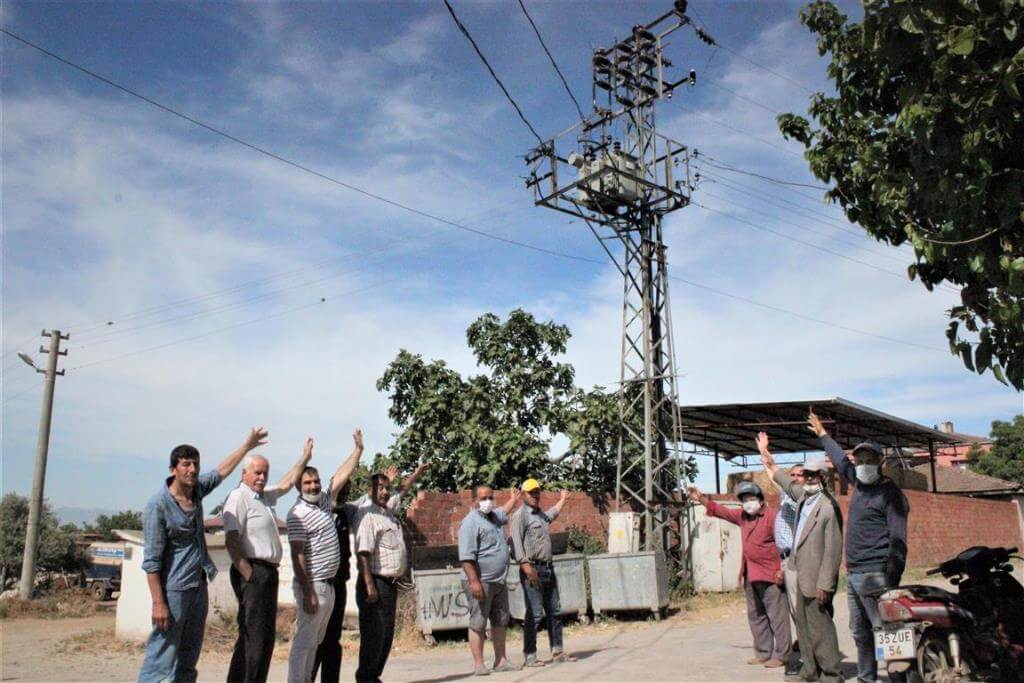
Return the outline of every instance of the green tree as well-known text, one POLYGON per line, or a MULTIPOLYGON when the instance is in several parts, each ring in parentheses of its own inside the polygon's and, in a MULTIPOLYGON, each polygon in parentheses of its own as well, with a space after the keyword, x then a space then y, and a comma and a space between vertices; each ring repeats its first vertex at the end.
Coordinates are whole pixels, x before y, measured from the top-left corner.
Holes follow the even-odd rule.
MULTIPOLYGON (((429 458, 431 466, 424 475, 425 487, 453 492, 483 481, 502 488, 517 484, 528 477, 540 477, 550 485, 599 494, 615 491, 617 451, 621 423, 617 396, 596 387, 588 392, 574 386, 573 366, 559 361, 571 335, 567 327, 551 322, 539 322, 526 311, 514 310, 504 322, 492 314, 482 316, 467 329, 467 342, 479 364, 487 373, 464 378, 440 360, 428 361, 403 349, 390 364, 376 386, 391 397, 390 417, 403 429, 388 453, 374 465, 379 470, 391 463, 408 472, 421 458, 429 458), (560 434, 570 441, 565 452, 551 458, 551 438, 560 434)), ((643 472, 634 472, 633 489, 642 490, 643 472)), ((696 470, 692 461, 685 464, 686 473, 692 475, 696 470)), ((625 447, 636 450, 637 446, 629 441, 625 447)), ((633 429, 643 431, 639 421, 633 429)))
POLYGON ((1024 390, 1024 154, 1024 3, 1019 0, 864 0, 864 20, 852 23, 829 1, 812 2, 800 12, 801 21, 818 37, 818 54, 830 56, 828 71, 837 95, 813 94, 808 111, 817 125, 791 113, 778 117, 782 134, 804 143, 812 174, 833 187, 825 196, 841 205, 850 221, 861 224, 872 237, 896 246, 909 241, 916 255, 907 272, 930 290, 945 281, 961 287, 961 303, 950 310, 946 333, 952 353, 960 355, 967 369, 981 373, 990 368, 997 379, 1024 390))
POLYGON ((1024 485, 1024 415, 1017 415, 1012 422, 994 421, 990 433, 993 443, 992 448, 986 453, 976 446, 971 449, 968 454, 970 468, 977 472, 1024 485))
POLYGON ((403 430, 382 463, 393 463, 406 472, 423 457, 430 457, 431 466, 424 475, 424 487, 443 490, 459 490, 484 480, 498 487, 507 487, 530 476, 542 475, 550 465, 547 457, 551 435, 565 430, 566 410, 575 393, 572 367, 554 359, 564 353, 570 334, 567 327, 550 322, 539 323, 526 311, 514 310, 504 323, 494 314, 483 315, 467 328, 467 342, 479 364, 490 372, 465 378, 439 360, 429 362, 403 349, 387 367, 376 388, 388 392, 392 403, 388 414, 403 430))
POLYGON ((102 541, 116 541, 117 537, 114 531, 118 529, 129 530, 139 530, 143 529, 141 512, 128 510, 109 515, 101 514, 96 519, 94 524, 86 524, 84 530, 99 534, 102 541))
MULTIPOLYGON (((0 501, 0 584, 5 589, 20 577, 25 547, 25 537, 30 503, 27 498, 14 493, 7 493, 0 501)), ((40 540, 37 568, 52 571, 75 571, 83 565, 84 557, 75 542, 78 529, 72 525, 59 526, 57 519, 52 513, 49 504, 44 502, 41 515, 40 540)))

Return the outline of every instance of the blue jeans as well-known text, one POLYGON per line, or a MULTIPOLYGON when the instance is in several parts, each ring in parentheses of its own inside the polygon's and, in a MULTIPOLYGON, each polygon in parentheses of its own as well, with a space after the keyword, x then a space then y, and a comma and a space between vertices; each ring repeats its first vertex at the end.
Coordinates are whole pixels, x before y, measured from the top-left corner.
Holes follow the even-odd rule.
POLYGON ((190 589, 166 591, 165 597, 172 617, 171 627, 165 632, 154 628, 147 642, 145 658, 138 677, 139 683, 166 681, 189 683, 197 680, 196 665, 201 653, 208 610, 208 597, 206 581, 204 576, 199 586, 190 589))
MULTIPOLYGON (((850 572, 848 576, 848 601, 850 629, 857 647, 858 671, 857 680, 861 683, 874 683, 877 679, 877 665, 874 641, 874 628, 882 626, 882 622, 877 609, 878 595, 892 587, 883 572, 850 572)), ((889 675, 891 681, 904 680, 903 675, 889 675)))
POLYGON ((537 654, 537 633, 546 613, 547 617, 547 628, 551 653, 555 655, 563 651, 562 623, 560 614, 561 608, 557 580, 551 563, 534 563, 533 565, 540 581, 540 587, 534 587, 527 578, 525 573, 520 568, 520 579, 525 600, 525 614, 523 623, 524 637, 524 655, 528 658, 537 654))

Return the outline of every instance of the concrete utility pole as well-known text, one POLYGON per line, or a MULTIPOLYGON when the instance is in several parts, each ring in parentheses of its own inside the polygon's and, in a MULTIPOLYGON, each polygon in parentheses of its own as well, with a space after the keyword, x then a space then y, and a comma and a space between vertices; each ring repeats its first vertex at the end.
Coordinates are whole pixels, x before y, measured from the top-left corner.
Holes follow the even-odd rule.
MULTIPOLYGON (((674 81, 666 73, 674 65, 661 53, 665 37, 692 22, 686 14, 687 0, 676 0, 672 9, 646 25, 635 25, 626 39, 593 52, 592 115, 527 153, 530 174, 526 183, 534 192, 535 204, 583 218, 619 270, 624 280, 620 371, 619 408, 622 425, 617 456, 617 501, 643 513, 643 549, 662 551, 681 560, 680 525, 672 523, 682 482, 683 445, 668 285, 666 247, 662 238, 662 216, 690 204, 691 183, 688 146, 656 133, 654 103, 671 96, 680 85, 695 84, 696 71, 674 81), (618 258, 607 242, 621 242, 625 252, 618 258)), ((703 31, 694 27, 698 38, 709 44, 714 40, 703 31)))
POLYGON ((60 341, 69 339, 69 335, 61 335, 59 330, 42 331, 42 336, 50 338, 49 350, 40 345, 40 352, 49 354, 46 371, 36 367, 30 361, 26 361, 39 372, 46 375, 31 495, 20 586, 20 598, 27 600, 32 600, 39 541, 40 520, 44 495, 44 486, 50 433, 55 382, 57 375, 64 376, 65 370, 57 371, 58 357, 67 355, 67 350, 60 351, 60 341))

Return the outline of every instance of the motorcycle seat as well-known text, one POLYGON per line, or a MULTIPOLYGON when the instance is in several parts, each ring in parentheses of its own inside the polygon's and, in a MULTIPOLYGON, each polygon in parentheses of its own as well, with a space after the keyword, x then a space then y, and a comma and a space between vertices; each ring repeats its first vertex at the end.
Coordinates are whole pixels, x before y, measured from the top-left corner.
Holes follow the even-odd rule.
POLYGON ((927 600, 948 601, 955 602, 959 595, 937 586, 927 585, 906 585, 899 588, 909 591, 917 598, 923 600, 927 600))

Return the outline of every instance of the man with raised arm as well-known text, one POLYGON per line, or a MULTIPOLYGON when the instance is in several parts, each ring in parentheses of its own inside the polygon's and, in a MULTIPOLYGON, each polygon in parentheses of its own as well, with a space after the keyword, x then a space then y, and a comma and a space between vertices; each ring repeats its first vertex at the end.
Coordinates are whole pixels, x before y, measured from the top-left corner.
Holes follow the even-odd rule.
MULTIPOLYGON (((910 504, 895 482, 881 474, 882 449, 877 443, 863 442, 854 447, 852 463, 844 451, 828 434, 821 419, 811 410, 808 417, 808 428, 818 437, 823 448, 836 469, 854 488, 849 504, 845 538, 845 548, 850 628, 858 650, 858 680, 864 683, 875 682, 877 675, 873 629, 882 625, 877 606, 878 596, 887 589, 898 586, 905 566, 907 553, 907 522, 910 504)), ((903 674, 890 672, 890 679, 904 680, 903 674)))
POLYGON ((524 667, 544 667, 544 662, 537 657, 537 633, 546 616, 548 637, 553 663, 576 661, 576 657, 564 651, 559 588, 554 569, 550 525, 559 515, 568 497, 568 492, 563 490, 556 504, 545 511, 541 505, 542 486, 538 480, 531 478, 525 481, 522 486, 524 504, 513 515, 510 526, 515 557, 518 562, 525 603, 525 614, 523 622, 524 644, 524 667))
POLYGON ((398 582, 407 569, 407 552, 400 522, 387 506, 390 495, 390 480, 385 474, 377 473, 370 477, 369 492, 372 503, 359 522, 355 537, 355 546, 358 558, 360 576, 356 588, 360 635, 359 664, 355 674, 356 681, 370 683, 380 680, 392 647, 398 594, 398 582))
POLYGON ((792 541, 792 554, 785 560, 788 565, 786 590, 792 594, 796 602, 794 617, 802 650, 803 666, 797 674, 787 674, 787 680, 838 683, 844 679, 840 669, 841 658, 833 616, 833 597, 837 588, 842 549, 842 522, 839 507, 825 486, 826 464, 821 456, 809 457, 802 467, 803 481, 799 483, 790 478, 790 474, 779 469, 770 453, 768 436, 763 432, 758 435, 757 444, 763 465, 778 486, 797 502, 797 520, 792 541))
POLYGON ((462 586, 467 598, 470 612, 469 641, 475 675, 519 670, 507 661, 505 646, 506 629, 509 619, 508 588, 505 581, 508 570, 510 556, 504 530, 509 514, 519 500, 519 491, 514 488, 505 504, 496 509, 493 489, 486 485, 478 485, 473 489, 474 505, 460 525, 458 540, 458 551, 462 569, 462 586), (488 620, 490 624, 494 655, 493 669, 488 669, 484 661, 484 645, 488 620))
POLYGON ((217 571, 207 551, 203 521, 203 501, 235 468, 247 453, 266 442, 267 432, 261 427, 253 429, 242 445, 228 456, 213 470, 200 474, 200 452, 193 446, 185 444, 175 447, 170 454, 170 475, 161 488, 147 503, 143 515, 145 546, 142 568, 146 573, 152 600, 152 616, 153 630, 147 642, 145 658, 138 677, 139 682, 162 681, 195 681, 197 677, 196 665, 202 649, 208 606, 207 582, 212 581, 217 571))
MULTIPOLYGON (((321 683, 339 683, 342 653, 340 642, 347 599, 347 581, 350 576, 351 543, 350 534, 357 530, 360 515, 373 505, 371 498, 364 494, 354 503, 345 502, 351 482, 347 481, 340 492, 333 511, 335 527, 340 549, 340 561, 338 570, 333 580, 335 597, 334 606, 323 637, 315 655, 311 680, 315 680, 319 670, 321 683)), ((387 509, 396 515, 400 511, 402 499, 412 488, 421 475, 430 465, 425 461, 416 467, 410 475, 402 481, 398 492, 391 494, 387 502, 387 509)), ((390 481, 396 481, 399 475, 398 467, 392 465, 384 472, 390 481)))
POLYGON ((720 505, 694 487, 688 488, 691 501, 704 504, 708 516, 722 519, 740 527, 742 540, 742 555, 740 577, 745 592, 748 621, 753 638, 754 656, 748 663, 772 668, 783 667, 789 655, 791 640, 789 610, 787 601, 777 581, 782 566, 774 538, 775 510, 765 504, 762 488, 752 482, 742 481, 734 491, 741 504, 740 510, 720 505))
POLYGON ((308 439, 302 455, 275 486, 268 487, 269 461, 261 455, 247 454, 242 461, 242 483, 228 495, 224 504, 223 515, 226 547, 232 562, 230 574, 232 588, 238 600, 238 633, 228 673, 228 682, 262 683, 267 678, 275 641, 278 586, 278 569, 283 553, 273 507, 276 501, 294 485, 312 455, 312 442, 308 439))
MULTIPOLYGON (((288 536, 294 573, 293 589, 297 608, 297 624, 289 658, 289 681, 296 683, 310 683, 317 649, 324 637, 336 597, 334 583, 341 559, 340 545, 332 513, 340 491, 344 488, 355 469, 363 452, 362 432, 357 429, 353 435, 355 447, 352 453, 338 468, 332 477, 327 490, 323 490, 318 470, 308 465, 304 468, 298 483, 299 497, 287 515, 288 536)), ((307 448, 312 449, 312 439, 309 439, 307 448)))

